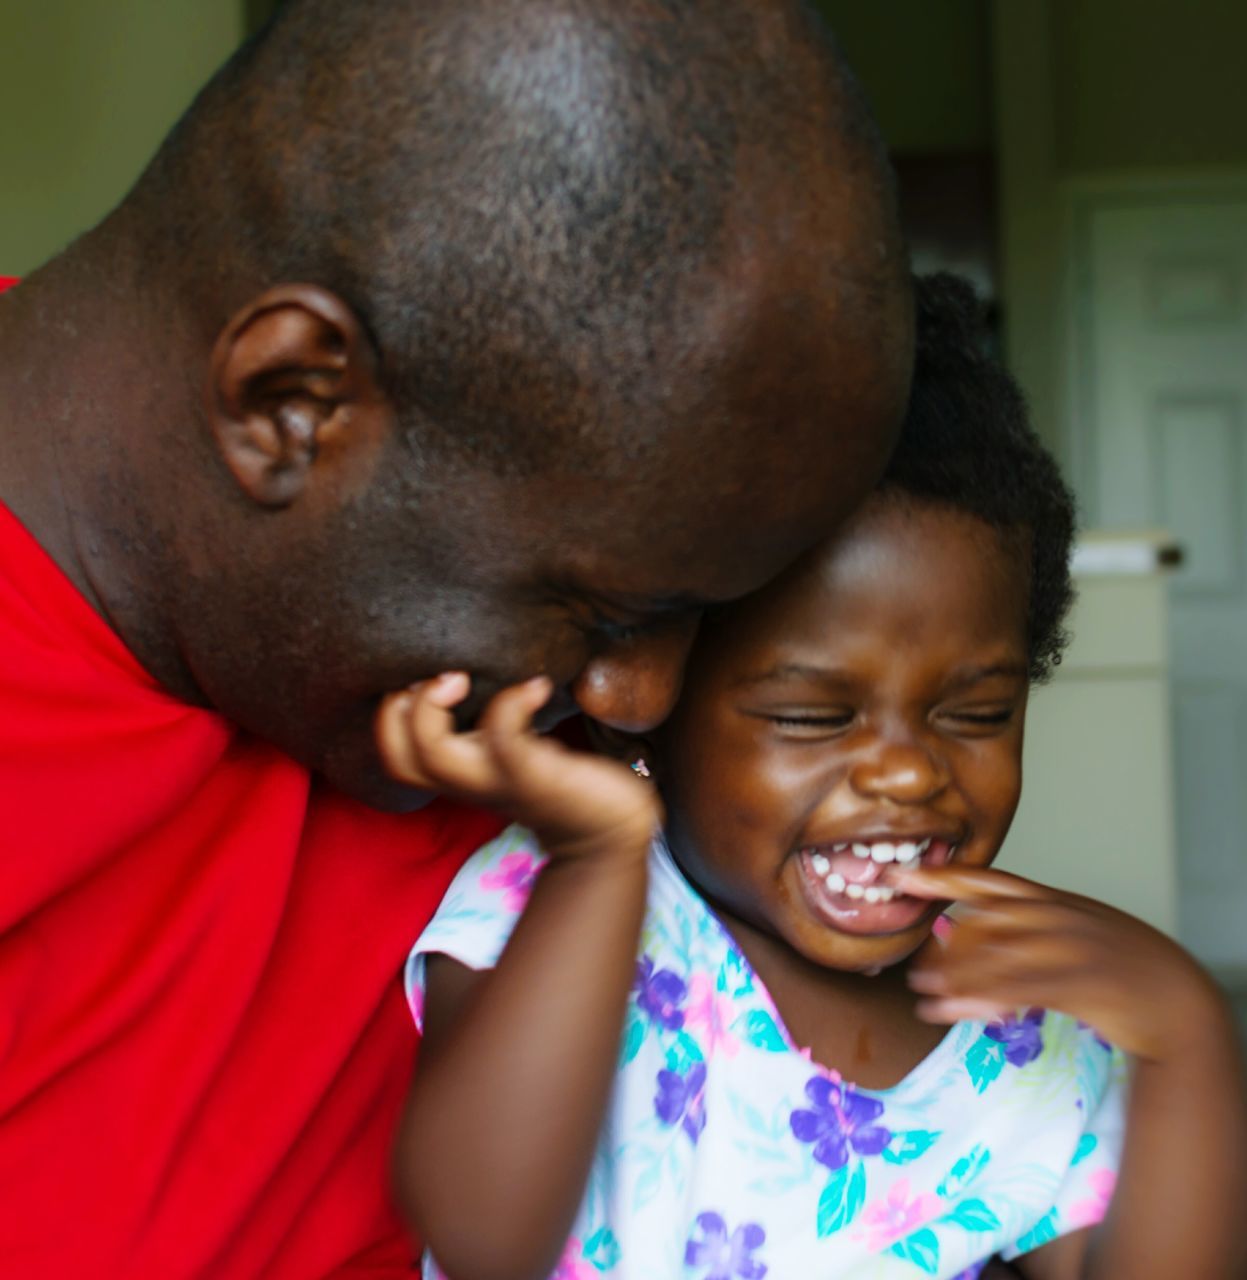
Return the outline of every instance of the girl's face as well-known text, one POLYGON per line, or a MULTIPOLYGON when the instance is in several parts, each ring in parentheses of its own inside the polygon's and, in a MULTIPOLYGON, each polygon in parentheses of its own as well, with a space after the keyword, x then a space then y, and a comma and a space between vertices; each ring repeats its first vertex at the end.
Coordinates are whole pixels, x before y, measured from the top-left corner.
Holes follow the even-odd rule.
POLYGON ((685 690, 656 747, 672 849, 682 868, 722 914, 780 939, 816 964, 847 970, 873 969, 905 959, 928 935, 937 907, 893 891, 889 880, 897 863, 986 865, 1000 849, 1018 802, 1027 679, 1028 572, 1019 550, 973 516, 905 497, 877 494, 834 541, 817 548, 776 583, 707 625, 688 667, 685 690))

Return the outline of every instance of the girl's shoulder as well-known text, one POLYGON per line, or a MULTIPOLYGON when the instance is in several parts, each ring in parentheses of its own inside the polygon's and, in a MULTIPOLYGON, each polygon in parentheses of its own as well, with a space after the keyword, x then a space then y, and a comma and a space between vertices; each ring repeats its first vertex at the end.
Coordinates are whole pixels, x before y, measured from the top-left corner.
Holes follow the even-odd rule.
POLYGON ((525 906, 542 867, 547 860, 532 832, 514 823, 477 850, 466 861, 450 885, 431 921, 415 941, 406 963, 405 982, 408 1001, 418 1027, 422 1025, 425 960, 429 954, 443 954, 474 970, 494 968, 525 906))

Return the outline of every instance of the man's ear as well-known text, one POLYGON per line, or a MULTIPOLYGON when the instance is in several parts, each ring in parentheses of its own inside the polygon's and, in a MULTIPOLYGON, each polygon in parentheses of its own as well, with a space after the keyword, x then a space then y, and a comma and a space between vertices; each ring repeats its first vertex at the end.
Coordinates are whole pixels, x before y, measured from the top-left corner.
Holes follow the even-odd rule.
POLYGON ((222 331, 214 346, 210 362, 209 417, 218 450, 240 487, 254 501, 269 508, 289 505, 303 493, 316 462, 356 455, 378 441, 391 425, 391 410, 377 379, 378 360, 373 344, 351 307, 334 294, 311 284, 283 284, 263 292, 235 314, 222 331))

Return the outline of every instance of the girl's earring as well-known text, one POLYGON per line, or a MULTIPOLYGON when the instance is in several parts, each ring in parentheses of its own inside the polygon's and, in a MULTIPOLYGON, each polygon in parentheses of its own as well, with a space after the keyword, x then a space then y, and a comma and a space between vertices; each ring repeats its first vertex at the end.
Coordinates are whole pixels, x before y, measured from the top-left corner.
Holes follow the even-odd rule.
POLYGON ((632 763, 630 767, 637 776, 648 780, 652 775, 651 771, 647 763, 643 757, 638 757, 632 763))

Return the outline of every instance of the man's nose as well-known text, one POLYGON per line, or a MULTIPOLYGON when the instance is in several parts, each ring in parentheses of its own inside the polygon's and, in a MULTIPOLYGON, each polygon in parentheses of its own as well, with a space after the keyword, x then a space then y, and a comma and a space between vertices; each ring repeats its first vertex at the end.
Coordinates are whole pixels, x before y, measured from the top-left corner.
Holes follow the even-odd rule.
POLYGON ((679 696, 685 662, 697 631, 697 616, 668 621, 593 654, 571 686, 574 698, 584 713, 603 724, 627 733, 643 733, 655 727, 667 717, 679 696))
POLYGON ((924 803, 939 795, 949 784, 950 772, 944 759, 915 736, 907 735, 903 737, 881 738, 867 748, 850 770, 850 783, 858 794, 869 798, 910 805, 924 803))

